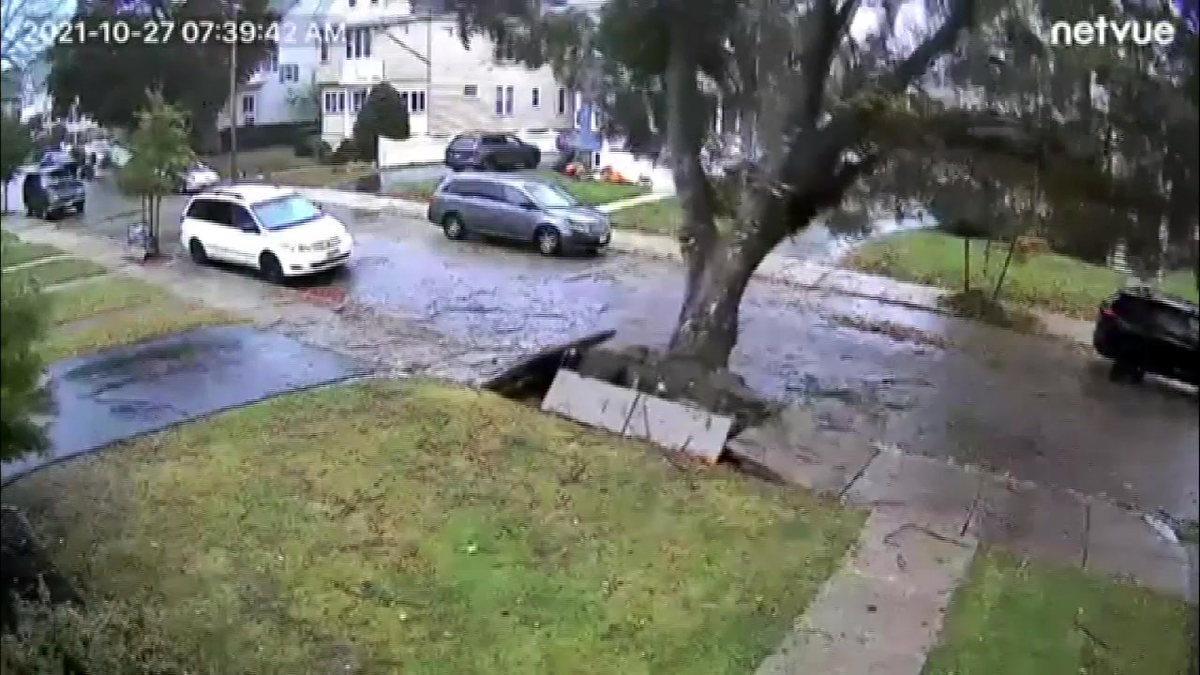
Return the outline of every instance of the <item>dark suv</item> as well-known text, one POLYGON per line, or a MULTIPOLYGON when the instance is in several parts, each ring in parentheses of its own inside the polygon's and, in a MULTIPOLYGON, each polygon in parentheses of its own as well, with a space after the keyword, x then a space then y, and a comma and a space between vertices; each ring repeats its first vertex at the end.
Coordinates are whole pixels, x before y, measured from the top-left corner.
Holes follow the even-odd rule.
POLYGON ((1092 342, 1099 353, 1113 362, 1111 376, 1114 381, 1138 382, 1148 372, 1179 380, 1194 385, 1200 385, 1200 310, 1195 303, 1146 288, 1125 288, 1101 303, 1092 342))
POLYGON ((496 170, 507 169, 534 169, 541 163, 541 152, 537 147, 522 141, 514 135, 501 133, 463 133, 452 139, 445 152, 445 164, 454 171, 466 169, 496 170))
POLYGON ((59 217, 69 210, 82 214, 85 208, 86 194, 84 183, 77 178, 78 169, 74 164, 66 164, 43 164, 29 171, 24 178, 22 189, 22 195, 28 216, 46 219, 53 219, 59 217))

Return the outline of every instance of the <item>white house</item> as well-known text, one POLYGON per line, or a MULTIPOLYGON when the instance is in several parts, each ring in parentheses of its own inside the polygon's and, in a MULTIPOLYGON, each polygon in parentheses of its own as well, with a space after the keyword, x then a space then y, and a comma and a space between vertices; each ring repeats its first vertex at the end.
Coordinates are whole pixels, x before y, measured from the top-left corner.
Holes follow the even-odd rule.
MULTIPOLYGON (((308 29, 312 17, 323 15, 330 0, 275 0, 271 6, 283 16, 279 33, 280 44, 275 55, 239 86, 234 100, 237 106, 238 127, 286 124, 317 121, 319 113, 315 78, 318 54, 314 41, 308 39, 308 29)), ((225 130, 229 125, 228 106, 218 118, 217 127, 225 130)))
POLYGON ((334 147, 351 134, 357 114, 372 86, 386 81, 399 91, 408 105, 412 135, 448 136, 465 130, 526 131, 551 135, 550 131, 573 127, 575 96, 556 80, 549 66, 531 70, 510 59, 495 59, 493 43, 479 35, 471 36, 469 47, 463 47, 454 16, 442 11, 441 3, 400 0, 332 0, 329 14, 334 25, 345 25, 345 33, 316 46, 317 80, 321 94, 321 136, 334 147))

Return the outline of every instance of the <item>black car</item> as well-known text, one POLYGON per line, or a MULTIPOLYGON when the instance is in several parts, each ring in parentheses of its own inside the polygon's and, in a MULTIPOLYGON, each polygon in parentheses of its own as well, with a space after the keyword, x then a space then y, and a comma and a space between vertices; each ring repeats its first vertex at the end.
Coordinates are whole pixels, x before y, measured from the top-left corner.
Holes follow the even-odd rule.
POLYGON ((22 195, 28 216, 49 219, 60 217, 69 209, 82 214, 85 208, 86 194, 84 183, 77 178, 78 169, 74 164, 43 164, 33 169, 25 176, 22 186, 22 195))
POLYGON ((1111 377, 1115 381, 1138 382, 1148 372, 1200 386, 1200 309, 1195 303, 1146 288, 1127 288, 1116 293, 1101 304, 1092 342, 1099 353, 1112 361, 1111 377))
POLYGON ((541 163, 541 151, 535 146, 524 142, 512 134, 496 133, 463 133, 452 139, 445 152, 445 164, 456 172, 465 169, 495 170, 510 169, 534 169, 541 163))

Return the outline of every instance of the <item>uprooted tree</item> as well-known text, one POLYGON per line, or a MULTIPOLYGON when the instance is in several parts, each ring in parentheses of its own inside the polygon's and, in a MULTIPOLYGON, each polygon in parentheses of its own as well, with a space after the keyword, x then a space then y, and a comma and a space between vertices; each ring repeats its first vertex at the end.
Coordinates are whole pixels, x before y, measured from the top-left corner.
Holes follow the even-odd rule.
MULTIPOLYGON (((668 155, 684 217, 678 234, 686 269, 686 290, 665 360, 695 363, 707 370, 724 370, 737 340, 741 299, 753 272, 776 245, 840 203, 859 181, 913 156, 960 167, 983 162, 1000 180, 1027 187, 1035 168, 1045 192, 1076 202, 1095 200, 1130 208, 1137 200, 1161 202, 1160 195, 1128 188, 1110 172, 1100 171, 1102 150, 1092 133, 1069 137, 1070 129, 1021 108, 921 104, 920 84, 946 76, 945 63, 956 55, 972 31, 988 25, 1010 41, 1030 38, 1020 4, 951 0, 925 2, 924 15, 933 28, 908 51, 901 48, 911 37, 899 32, 901 3, 887 0, 872 10, 878 26, 866 39, 852 37, 849 29, 861 12, 859 0, 706 0, 611 0, 599 29, 604 53, 635 81, 654 83, 664 94, 668 155), (702 154, 713 121, 708 112, 716 95, 737 107, 749 160, 732 179, 716 180, 705 173, 702 154)), ((522 40, 529 46, 516 50, 534 64, 552 60, 549 44, 557 17, 512 14, 520 4, 501 0, 460 0, 457 6, 464 29, 490 34, 494 39, 522 40)))

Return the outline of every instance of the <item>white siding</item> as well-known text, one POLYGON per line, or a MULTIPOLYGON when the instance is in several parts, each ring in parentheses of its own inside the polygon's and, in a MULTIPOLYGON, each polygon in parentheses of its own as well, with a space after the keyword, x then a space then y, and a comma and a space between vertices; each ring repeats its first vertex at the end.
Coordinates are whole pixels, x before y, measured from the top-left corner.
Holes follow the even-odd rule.
MULTIPOLYGON (((415 18, 392 18, 388 26, 373 27, 370 57, 347 60, 345 45, 331 45, 329 63, 319 67, 323 90, 370 85, 374 78, 366 78, 360 71, 367 60, 378 73, 378 79, 389 83, 400 92, 424 92, 425 110, 409 108, 413 132, 443 136, 474 129, 514 131, 529 129, 568 129, 573 121, 573 97, 565 96, 566 108, 560 113, 558 107, 558 84, 548 66, 534 70, 519 65, 495 63, 492 44, 481 36, 473 36, 468 47, 463 46, 453 20, 415 18), (495 91, 496 86, 512 87, 513 95, 511 113, 496 114, 495 91), (533 106, 533 91, 539 91, 540 105, 533 106)), ((383 0, 378 8, 371 10, 370 0, 356 0, 356 7, 345 15, 348 21, 367 21, 372 12, 376 14, 396 13, 398 7, 383 0)), ((348 135, 353 123, 352 115, 323 126, 323 133, 331 137, 336 127, 348 135)))
MULTIPOLYGON (((240 95, 253 95, 255 99, 255 124, 262 125, 317 121, 320 107, 296 102, 314 87, 319 54, 317 47, 304 39, 305 31, 313 14, 313 8, 321 4, 321 0, 302 0, 293 7, 284 18, 283 25, 294 25, 296 32, 291 34, 292 40, 279 46, 274 64, 264 64, 263 68, 238 89, 240 95), (284 80, 285 71, 291 70, 290 66, 294 66, 295 80, 284 80)), ((218 129, 228 128, 228 104, 218 117, 218 129)), ((239 109, 239 125, 245 125, 239 109)))

